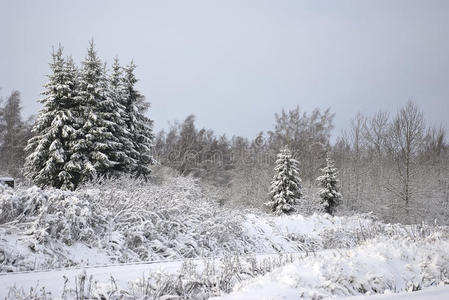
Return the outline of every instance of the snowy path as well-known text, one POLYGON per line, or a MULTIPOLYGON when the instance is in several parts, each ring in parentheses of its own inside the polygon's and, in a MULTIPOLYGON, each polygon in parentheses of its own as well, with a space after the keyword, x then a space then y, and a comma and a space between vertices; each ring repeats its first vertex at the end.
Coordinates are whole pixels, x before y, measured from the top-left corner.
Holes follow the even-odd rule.
POLYGON ((64 283, 64 274, 73 285, 76 276, 85 270, 88 276, 92 275, 94 279, 100 282, 108 282, 112 275, 116 280, 119 288, 126 288, 128 281, 135 280, 151 272, 162 270, 169 273, 173 273, 179 270, 182 260, 178 261, 164 262, 155 262, 131 264, 107 266, 91 267, 56 270, 33 272, 11 273, 4 273, 0 274, 0 299, 4 299, 7 295, 9 287, 15 286, 23 288, 26 291, 38 284, 39 287, 45 286, 46 290, 51 292, 54 297, 59 297, 62 295, 64 283))
MULTIPOLYGON (((40 288, 44 286, 47 292, 51 292, 53 297, 59 297, 62 295, 64 283, 64 275, 69 279, 68 287, 74 287, 75 277, 85 270, 88 277, 92 275, 94 280, 103 283, 109 282, 112 275, 119 289, 125 289, 130 281, 134 281, 147 275, 151 272, 155 272, 162 271, 169 274, 175 273, 179 271, 183 262, 189 261, 193 262, 201 269, 204 259, 213 259, 213 257, 206 258, 167 260, 123 264, 104 266, 91 266, 39 271, 31 271, 8 273, 0 273, 0 300, 7 296, 9 288, 15 286, 27 291, 32 287, 36 287, 40 288)), ((267 254, 245 255, 239 257, 254 257, 261 259, 280 256, 280 254, 271 253, 267 254)), ((288 252, 281 255, 288 255, 301 256, 305 254, 301 252, 288 252)), ((220 259, 220 256, 214 259, 220 259)))

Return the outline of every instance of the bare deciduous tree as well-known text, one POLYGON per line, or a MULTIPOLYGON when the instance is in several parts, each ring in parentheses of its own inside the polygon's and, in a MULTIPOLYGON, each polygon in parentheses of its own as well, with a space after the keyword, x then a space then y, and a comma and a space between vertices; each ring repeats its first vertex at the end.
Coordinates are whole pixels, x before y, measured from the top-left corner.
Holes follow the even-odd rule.
POLYGON ((334 127, 333 122, 334 114, 330 112, 330 108, 323 111, 316 109, 310 114, 302 113, 298 106, 294 109, 286 112, 282 110, 281 114, 275 114, 276 123, 273 131, 269 131, 269 139, 271 147, 276 152, 284 146, 288 146, 294 154, 295 158, 299 160, 303 173, 302 175, 304 179, 313 180, 318 176, 319 168, 322 167, 326 157, 326 154, 330 148, 329 142, 331 131, 334 127))
POLYGON ((365 148, 364 129, 366 126, 366 117, 359 112, 351 121, 349 130, 343 132, 342 140, 349 148, 351 156, 351 164, 347 167, 351 168, 350 174, 354 175, 347 178, 350 180, 346 186, 348 189, 346 195, 348 201, 350 201, 352 207, 357 206, 357 203, 361 201, 360 196, 360 191, 361 183, 360 179, 362 170, 361 161, 362 154, 365 148))
POLYGON ((387 136, 389 123, 389 114, 383 111, 379 111, 374 115, 370 118, 369 118, 365 124, 364 132, 364 136, 367 142, 372 147, 376 154, 379 160, 381 157, 384 149, 386 136, 387 136))
POLYGON ((409 218, 410 206, 410 201, 414 194, 414 190, 412 186, 412 180, 415 174, 415 168, 419 151, 422 150, 425 125, 422 111, 418 107, 414 102, 410 101, 399 111, 393 120, 390 129, 388 137, 387 146, 392 159, 395 162, 397 174, 399 175, 399 187, 389 186, 389 190, 395 194, 398 198, 404 202, 406 214, 409 218))

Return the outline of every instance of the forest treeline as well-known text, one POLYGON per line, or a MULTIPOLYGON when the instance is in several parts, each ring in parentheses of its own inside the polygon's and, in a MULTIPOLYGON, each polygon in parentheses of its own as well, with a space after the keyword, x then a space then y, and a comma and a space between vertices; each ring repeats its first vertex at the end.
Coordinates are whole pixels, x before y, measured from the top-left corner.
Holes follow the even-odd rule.
POLYGON ((224 136, 216 136, 212 130, 195 128, 194 116, 190 116, 180 123, 176 123, 166 132, 157 133, 154 145, 156 156, 162 163, 176 169, 183 174, 194 174, 222 188, 223 201, 233 201, 239 204, 258 206, 267 199, 277 153, 285 145, 292 149, 294 156, 300 163, 301 176, 305 186, 314 186, 321 167, 325 165, 327 152, 334 159, 339 171, 339 179, 342 196, 342 206, 348 209, 367 212, 372 211, 390 221, 413 222, 421 220, 446 220, 449 216, 449 147, 447 143, 445 128, 435 126, 426 121, 420 108, 411 100, 394 115, 381 111, 371 115, 357 114, 351 121, 350 126, 331 144, 330 140, 334 116, 329 109, 324 111, 317 109, 310 113, 302 112, 299 107, 276 114, 274 128, 266 133, 261 133, 253 139, 242 137, 233 137, 229 140, 224 136))
MULTIPOLYGON (((23 178, 35 162, 35 175, 51 161, 59 172, 68 170, 69 176, 76 176, 73 186, 64 184, 64 178, 50 185, 74 189, 80 182, 100 176, 140 175, 139 170, 147 175, 152 164, 168 167, 185 176, 196 176, 209 188, 215 191, 219 203, 249 207, 260 207, 267 202, 277 154, 286 145, 299 163, 300 176, 309 193, 315 193, 316 179, 325 165, 327 156, 332 157, 339 172, 340 191, 342 195, 340 209, 367 212, 372 211, 388 221, 413 222, 449 219, 449 149, 445 128, 435 126, 426 120, 422 111, 412 100, 394 114, 381 111, 372 115, 357 114, 335 142, 331 143, 334 115, 330 109, 305 112, 298 107, 276 113, 274 126, 271 131, 261 133, 253 138, 218 135, 211 129, 198 128, 192 115, 153 135, 152 122, 148 117, 149 105, 135 88, 134 64, 122 69, 115 60, 110 73, 96 54, 91 43, 86 59, 78 70, 70 58, 65 58, 59 50, 53 54, 52 71, 44 93, 43 107, 38 118, 24 120, 21 111, 19 92, 15 91, 0 103, 0 174, 23 178), (71 112, 76 112, 68 138, 63 132, 66 128, 61 125, 59 130, 61 146, 67 152, 64 157, 30 159, 45 136, 49 127, 56 126, 55 114, 51 113, 51 121, 44 120, 45 110, 53 112, 54 99, 59 99, 61 112, 72 104, 71 112), (74 86, 70 87, 65 96, 61 97, 57 73, 58 62, 63 73, 71 70, 72 74, 60 76, 72 76, 74 86), (122 138, 130 143, 115 141, 110 148, 103 145, 90 145, 86 136, 97 134, 102 139, 122 138), (107 121, 98 133, 98 115, 103 114, 106 107, 112 108, 109 115, 99 118, 107 121), (130 122, 133 112, 141 118, 140 133, 130 122), (64 163, 74 156, 78 161, 67 167, 64 163), (76 136, 86 138, 81 144, 76 136), (83 173, 86 167, 93 172, 83 173), (92 91, 92 84, 99 88, 92 91)), ((37 175, 27 177, 44 186, 45 177, 39 180, 37 175)), ((49 150, 57 146, 42 142, 40 148, 49 150)))

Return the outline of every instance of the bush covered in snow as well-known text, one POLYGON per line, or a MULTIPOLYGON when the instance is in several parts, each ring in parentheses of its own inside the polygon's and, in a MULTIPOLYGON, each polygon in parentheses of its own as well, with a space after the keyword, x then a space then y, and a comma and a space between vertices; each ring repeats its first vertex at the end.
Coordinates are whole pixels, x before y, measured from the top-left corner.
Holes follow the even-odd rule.
MULTIPOLYGON (((129 179, 114 180, 86 186, 75 192, 47 189, 43 190, 35 187, 29 189, 14 191, 10 189, 3 189, 0 195, 0 249, 5 257, 9 257, 19 265, 25 255, 57 255, 52 250, 64 251, 77 243, 82 243, 88 247, 97 249, 112 261, 124 262, 165 258, 195 257, 231 251, 244 252, 246 246, 238 241, 243 232, 240 225, 242 216, 237 213, 219 209, 217 205, 206 200, 199 187, 193 179, 178 177, 169 179, 160 185, 149 184, 129 179), (22 255, 12 247, 8 247, 11 240, 24 246, 22 252, 30 251, 22 255), (41 253, 36 253, 41 245, 53 245, 41 253)), ((77 263, 62 255, 61 265, 72 265, 77 263)), ((41 268, 50 266, 21 265, 19 269, 41 268)), ((8 270, 16 269, 4 266, 8 270)))

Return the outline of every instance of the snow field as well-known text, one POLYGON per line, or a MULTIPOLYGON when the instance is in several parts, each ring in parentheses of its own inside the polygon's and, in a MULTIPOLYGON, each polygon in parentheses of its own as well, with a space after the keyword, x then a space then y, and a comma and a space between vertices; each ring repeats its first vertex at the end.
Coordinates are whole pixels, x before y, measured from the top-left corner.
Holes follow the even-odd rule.
POLYGON ((171 177, 156 185, 127 179, 107 181, 82 187, 76 192, 35 188, 11 190, 0 186, 0 271, 13 273, 0 273, 1 296, 11 293, 9 299, 44 296, 50 299, 62 297, 77 298, 80 292, 117 299, 123 296, 132 299, 151 299, 184 297, 198 299, 221 297, 232 299, 267 299, 298 298, 319 299, 323 297, 362 295, 417 290, 442 284, 449 284, 449 229, 443 226, 384 224, 371 215, 335 216, 316 214, 308 216, 294 215, 275 216, 262 213, 247 213, 224 207, 210 201, 193 178, 171 177), (113 267, 86 268, 86 273, 64 268, 129 263, 113 267), (133 263, 175 259, 190 260, 146 265, 133 263), (59 270, 42 273, 19 274, 20 271, 55 269, 59 270), (275 255, 279 253, 296 253, 294 255, 275 255), (32 286, 40 288, 29 291, 32 286))

